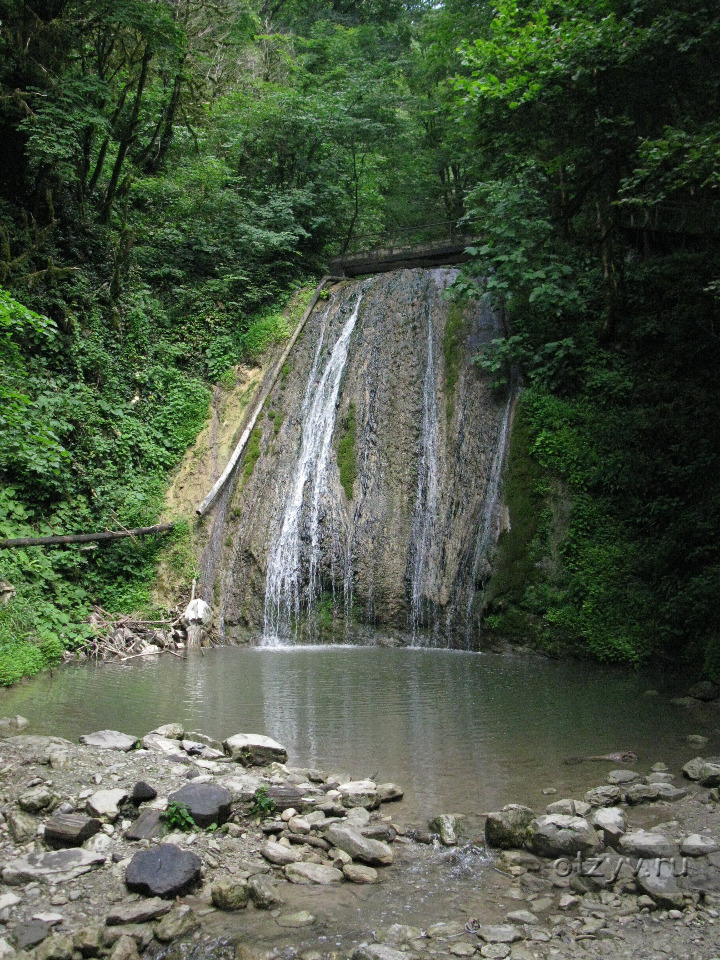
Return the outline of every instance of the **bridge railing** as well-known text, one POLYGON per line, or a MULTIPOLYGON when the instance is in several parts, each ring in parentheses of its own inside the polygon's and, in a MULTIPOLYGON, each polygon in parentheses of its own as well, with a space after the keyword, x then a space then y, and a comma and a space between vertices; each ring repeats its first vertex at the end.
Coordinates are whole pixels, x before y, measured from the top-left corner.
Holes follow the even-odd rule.
POLYGON ((429 223, 408 225, 389 228, 385 227, 352 236, 347 246, 342 245, 333 253, 334 259, 375 249, 385 249, 395 247, 414 246, 420 244, 450 242, 474 232, 466 223, 460 227, 456 221, 444 220, 429 223))

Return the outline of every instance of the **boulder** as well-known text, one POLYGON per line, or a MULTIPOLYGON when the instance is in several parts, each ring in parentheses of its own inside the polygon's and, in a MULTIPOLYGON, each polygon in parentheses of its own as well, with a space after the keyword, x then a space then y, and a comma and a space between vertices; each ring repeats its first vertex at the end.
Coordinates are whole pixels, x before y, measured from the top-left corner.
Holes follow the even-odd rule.
POLYGON ((9 833, 16 844, 22 844, 35 838, 37 834, 38 822, 31 816, 23 811, 15 810, 11 810, 7 816, 7 822, 9 833))
POLYGON ((101 929, 99 925, 95 924, 91 924, 76 931, 73 937, 73 942, 75 949, 84 957, 98 957, 101 951, 101 929))
POLYGON ((683 855, 693 857, 705 856, 715 852, 720 849, 720 845, 715 839, 697 834, 693 834, 684 838, 681 845, 681 851, 683 855))
POLYGON ((352 883, 361 884, 374 884, 378 882, 378 873, 373 867, 351 863, 343 864, 342 871, 345 878, 352 883))
POLYGON ((160 810, 147 808, 140 815, 131 825, 125 833, 125 838, 130 841, 135 841, 146 840, 161 837, 164 827, 160 810))
POLYGON ((615 807, 604 807, 595 810, 590 819, 594 827, 602 832, 605 844, 610 847, 617 848, 618 843, 627 829, 627 824, 624 812, 621 808, 615 807))
POLYGON ((522 939, 522 935, 518 929, 511 925, 504 924, 500 925, 483 925, 477 933, 483 941, 487 943, 513 943, 522 939))
POLYGON ((247 734, 241 733, 230 737, 223 741, 223 748, 233 761, 241 763, 245 766, 265 766, 276 761, 284 764, 288 757, 286 749, 270 737, 254 734, 247 734))
POLYGON ((142 738, 142 744, 143 748, 151 752, 165 755, 172 758, 182 759, 186 759, 185 755, 182 751, 179 742, 155 733, 151 733, 142 738))
POLYGON ((69 882, 84 874, 104 864, 106 857, 83 849, 76 848, 45 853, 33 853, 6 864, 2 872, 3 882, 12 885, 24 884, 37 881, 53 885, 69 882))
POLYGON ((164 916, 171 908, 171 903, 158 897, 148 899, 122 903, 112 907, 105 920, 106 926, 111 926, 146 923, 164 916))
POLYGON ((682 909, 684 905, 683 893, 679 890, 673 870, 673 865, 666 861, 660 860, 647 862, 641 864, 635 879, 638 887, 654 901, 658 906, 668 909, 682 909))
POLYGON ((212 904, 218 909, 225 911, 235 911, 246 907, 249 899, 249 888, 247 882, 232 880, 219 880, 212 884, 211 891, 212 904))
POLYGON ((261 855, 272 864, 279 866, 284 866, 301 861, 305 855, 301 847, 291 847, 277 842, 267 841, 261 845, 260 850, 261 855))
POLYGON ((185 904, 176 904, 153 928, 155 937, 161 942, 168 942, 182 936, 186 936, 200 926, 200 921, 189 905, 185 904))
POLYGON ((512 804, 504 806, 501 811, 488 813, 485 825, 485 833, 486 841, 489 846, 504 849, 522 848, 525 844, 527 839, 527 829, 535 817, 534 812, 528 807, 516 804, 512 804))
POLYGON ((339 785, 338 790, 340 794, 343 806, 347 808, 361 807, 367 809, 373 809, 377 807, 380 802, 377 795, 377 787, 374 781, 367 779, 358 781, 350 781, 339 785))
POLYGON ((51 924, 35 918, 17 923, 13 930, 13 936, 17 949, 23 950, 37 946, 50 935, 52 928, 51 924))
POLYGON ((231 813, 232 795, 228 790, 213 783, 198 783, 194 781, 187 784, 169 796, 169 801, 185 805, 197 826, 203 828, 209 827, 213 824, 220 825, 226 822, 231 813))
POLYGON ((337 823, 333 823, 324 831, 324 835, 329 842, 345 852, 354 859, 357 859, 371 866, 386 865, 392 864, 394 860, 394 855, 390 846, 381 841, 363 837, 360 833, 350 827, 337 823))
POLYGON ((628 803, 634 805, 661 800, 673 802, 683 798, 688 794, 688 790, 675 787, 668 783, 651 783, 647 784, 636 784, 629 787, 625 794, 625 798, 628 803))
POLYGON ((160 726, 151 731, 150 734, 154 734, 166 739, 180 741, 184 738, 185 734, 184 727, 178 723, 170 723, 160 726))
POLYGON ((698 779, 701 785, 705 787, 715 787, 720 786, 720 764, 712 762, 707 762, 700 768, 698 779))
POLYGON ((675 852, 674 847, 666 837, 661 834, 643 830, 638 830, 626 834, 619 840, 619 849, 624 855, 641 858, 671 858, 675 852))
POLYGON ((248 881, 248 888, 250 896, 258 909, 270 910, 281 906, 284 902, 277 889, 270 879, 260 873, 250 877, 248 881))
POLYGON ((376 790, 377 799, 381 803, 389 802, 399 800, 404 796, 404 790, 396 784, 388 782, 386 783, 378 784, 376 790))
POLYGON ((56 933, 52 935, 42 942, 42 944, 35 949, 34 954, 35 960, 72 960, 74 947, 72 938, 68 935, 56 933))
POLYGON ((612 806, 616 805, 621 799, 621 791, 619 787, 615 785, 608 785, 594 788, 588 791, 585 796, 586 801, 593 807, 612 806))
POLYGON ((113 730, 102 730, 94 733, 83 735, 79 738, 80 743, 89 746, 96 747, 102 749, 128 752, 136 746, 138 742, 138 738, 113 730))
POLYGON ((188 892, 200 881, 202 862, 198 856, 191 852, 167 843, 136 853, 126 869, 125 880, 128 889, 149 896, 171 898, 188 892))
POLYGON ((540 816, 532 821, 528 829, 530 850, 538 855, 550 858, 572 856, 578 853, 585 854, 596 850, 599 845, 598 836, 585 818, 558 814, 540 816))
POLYGON ((86 800, 86 807, 91 815, 113 822, 118 818, 120 812, 119 807, 126 800, 128 795, 126 790, 121 789, 99 790, 86 800))
POLYGON ((14 736, 22 732, 29 724, 29 720, 19 715, 11 717, 6 717, 0 718, 0 738, 4 738, 14 736))
POLYGON ((77 814, 58 814, 46 823, 45 828, 44 839, 47 845, 54 848, 61 848, 78 847, 101 830, 102 825, 99 819, 77 814))
POLYGON ((720 686, 708 680, 704 680, 693 685, 688 691, 689 696, 694 699, 708 702, 720 698, 720 686))
POLYGON ((636 771, 625 769, 611 770, 606 776, 606 783, 613 785, 619 785, 631 783, 640 779, 640 775, 636 771))
POLYGON ((200 732, 191 731, 190 732, 186 732, 179 739, 185 739, 200 743, 209 748, 216 751, 224 756, 223 743, 200 732))
POLYGON ((299 862, 285 866, 284 871, 287 879, 292 883, 306 885, 310 884, 325 885, 343 881, 343 873, 332 866, 313 863, 299 862))
POLYGON ((18 800, 18 804, 23 811, 30 813, 39 813, 43 811, 54 809, 60 803, 60 798, 48 787, 44 785, 39 785, 27 791, 19 796, 18 800))
POLYGON ((109 955, 108 960, 140 960, 140 955, 138 951, 138 947, 133 937, 125 935, 119 938, 115 943, 109 955))
POLYGON ((701 772, 706 763, 705 759, 698 756, 689 761, 683 766, 682 771, 683 775, 688 779, 695 781, 699 780, 701 772))
POLYGON ((153 800, 157 797, 157 791, 151 786, 143 781, 139 781, 134 786, 130 796, 130 801, 136 805, 153 800))
POLYGON ((430 820, 428 826, 431 831, 438 834, 441 842, 444 846, 454 846, 458 843, 457 830, 458 820, 454 815, 448 814, 442 814, 430 820))

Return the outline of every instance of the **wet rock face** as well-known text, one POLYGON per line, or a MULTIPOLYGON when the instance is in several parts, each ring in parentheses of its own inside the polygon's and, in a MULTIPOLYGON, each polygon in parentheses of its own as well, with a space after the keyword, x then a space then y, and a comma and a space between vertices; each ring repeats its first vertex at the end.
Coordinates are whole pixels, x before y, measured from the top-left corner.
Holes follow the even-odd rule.
POLYGON ((334 286, 331 299, 316 308, 259 420, 260 454, 251 471, 241 468, 221 535, 209 536, 216 563, 203 558, 204 569, 217 569, 217 583, 202 583, 204 596, 219 603, 223 628, 231 639, 254 640, 263 629, 270 549, 288 530, 287 508, 294 488, 300 490, 293 540, 283 557, 297 579, 294 596, 279 604, 275 624, 281 637, 307 640, 344 639, 382 625, 404 634, 416 631, 445 644, 452 635, 456 644, 473 646, 475 585, 487 574, 486 546, 496 538, 497 516, 485 508, 485 495, 492 484, 496 450, 504 434, 507 398, 496 394, 469 358, 500 332, 497 319, 480 303, 461 310, 441 297, 454 275, 452 270, 407 270, 334 286), (304 422, 323 389, 326 403, 317 421, 327 433, 304 483, 293 488, 307 439, 304 422), (362 295, 343 361, 334 353, 362 295), (324 374, 332 368, 338 374, 336 394, 324 374), (351 463, 356 477, 340 474, 341 461, 351 463), (352 421, 354 444, 346 439, 352 421))

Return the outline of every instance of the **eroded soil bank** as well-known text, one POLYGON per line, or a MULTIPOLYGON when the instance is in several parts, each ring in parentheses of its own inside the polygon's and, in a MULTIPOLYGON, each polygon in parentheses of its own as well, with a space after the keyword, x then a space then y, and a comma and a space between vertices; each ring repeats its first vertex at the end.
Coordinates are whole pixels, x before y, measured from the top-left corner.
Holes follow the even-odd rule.
MULTIPOLYGON (((520 960, 582 956, 710 958, 720 954, 720 811, 716 786, 720 772, 712 763, 690 763, 684 776, 677 770, 645 769, 643 762, 587 764, 587 794, 571 801, 538 784, 538 801, 512 850, 491 847, 474 823, 450 817, 433 824, 434 841, 427 824, 406 821, 397 785, 380 785, 327 771, 294 768, 284 757, 229 740, 224 745, 170 724, 128 751, 135 738, 104 740, 105 746, 71 743, 60 738, 32 736, 31 729, 1 740, 2 794, 0 920, 0 956, 56 960, 109 956, 114 959, 196 957, 391 960, 472 955, 520 960), (199 874, 181 894, 160 899, 128 889, 128 869, 139 853, 155 855, 169 846, 197 858, 199 874), (231 798, 217 814, 218 828, 179 832, 161 818, 178 790, 189 787, 231 798), (72 827, 95 821, 82 845, 53 852, 58 820, 72 827), (660 864, 660 880, 646 877, 637 860, 660 864), (263 819, 274 797, 275 810, 263 819)), ((688 743, 689 760, 704 744, 688 743)))

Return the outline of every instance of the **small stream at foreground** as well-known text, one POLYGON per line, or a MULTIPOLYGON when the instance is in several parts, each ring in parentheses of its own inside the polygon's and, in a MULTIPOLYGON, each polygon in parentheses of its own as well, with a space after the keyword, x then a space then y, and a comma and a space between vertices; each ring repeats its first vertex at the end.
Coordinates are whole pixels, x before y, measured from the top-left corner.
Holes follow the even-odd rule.
POLYGON ((542 788, 557 788, 557 797, 581 795, 618 763, 565 764, 565 758, 629 750, 639 755, 638 768, 646 773, 655 761, 667 762, 674 771, 694 754, 685 737, 693 732, 710 736, 709 752, 718 750, 718 716, 669 703, 678 692, 661 689, 652 678, 582 664, 443 650, 326 647, 218 648, 183 661, 170 657, 147 658, 119 665, 65 667, 0 693, 0 708, 5 715, 20 713, 32 722, 28 732, 59 735, 71 739, 94 730, 112 728, 140 736, 162 723, 176 721, 220 739, 241 731, 270 735, 287 747, 290 764, 316 766, 329 773, 396 781, 406 789, 403 818, 421 821, 442 811, 476 815, 510 802, 525 802, 537 809, 549 802, 542 788), (660 695, 647 695, 650 688, 660 689, 660 695))

